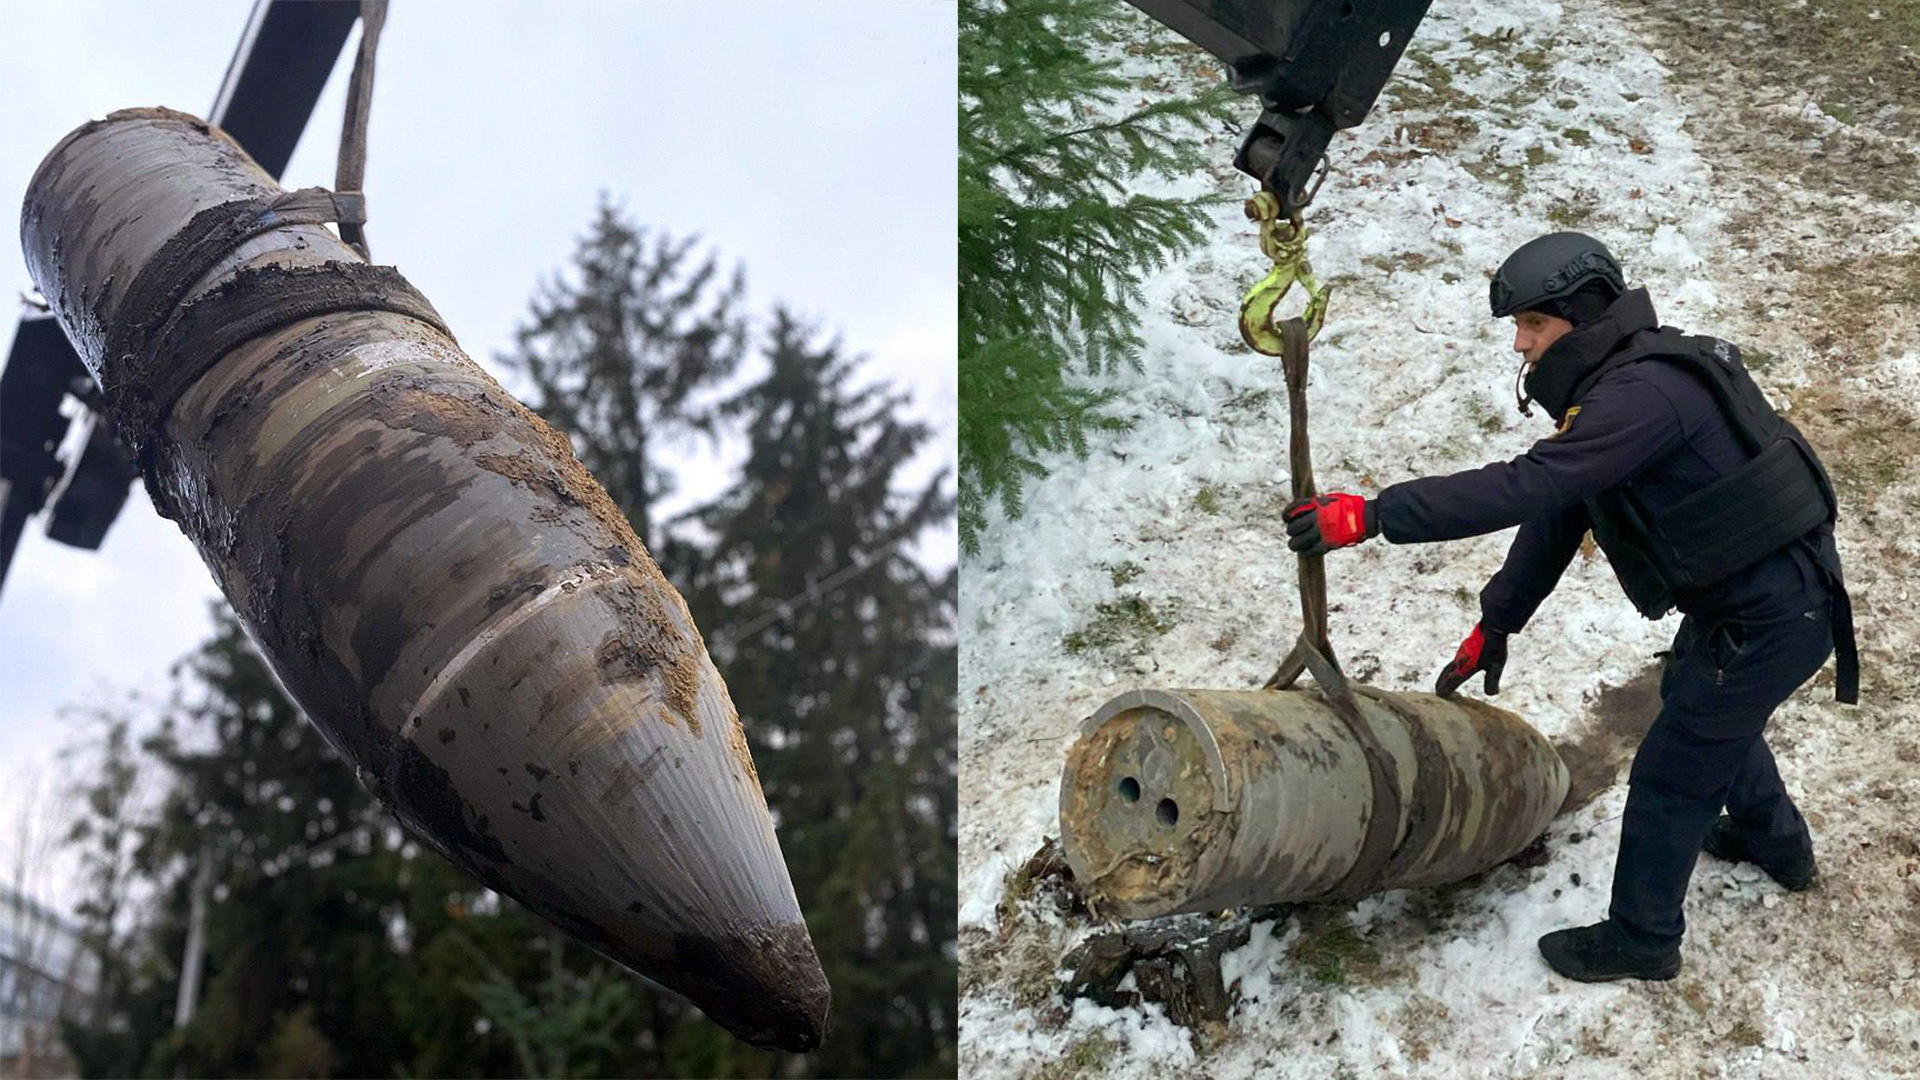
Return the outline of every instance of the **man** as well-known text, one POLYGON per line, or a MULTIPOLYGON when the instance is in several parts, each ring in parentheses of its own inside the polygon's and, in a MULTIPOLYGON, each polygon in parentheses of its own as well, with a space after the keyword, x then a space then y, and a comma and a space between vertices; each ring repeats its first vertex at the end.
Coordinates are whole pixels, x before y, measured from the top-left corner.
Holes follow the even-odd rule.
POLYGON ((1698 853, 1754 862, 1789 890, 1807 889, 1816 873, 1809 832, 1781 780, 1762 733, 1772 711, 1838 651, 1838 697, 1852 703, 1858 694, 1853 629, 1832 530, 1836 507, 1826 474, 1798 431, 1773 411, 1728 343, 1659 326, 1646 290, 1627 290, 1617 262, 1600 242, 1579 233, 1555 233, 1530 242, 1511 254, 1492 281, 1489 302, 1495 318, 1513 317, 1525 391, 1559 423, 1557 431, 1511 462, 1389 486, 1374 499, 1339 493, 1295 501, 1284 510, 1292 548, 1312 555, 1381 535, 1393 543, 1443 541, 1520 526, 1504 565, 1481 592, 1481 619, 1437 680, 1443 696, 1480 671, 1488 694, 1497 693, 1511 635, 1521 631, 1591 530, 1632 602, 1650 619, 1676 608, 1684 614, 1661 679, 1661 709, 1633 760, 1608 920, 1548 934, 1538 944, 1551 968, 1575 980, 1670 979, 1679 971, 1685 893, 1698 853))

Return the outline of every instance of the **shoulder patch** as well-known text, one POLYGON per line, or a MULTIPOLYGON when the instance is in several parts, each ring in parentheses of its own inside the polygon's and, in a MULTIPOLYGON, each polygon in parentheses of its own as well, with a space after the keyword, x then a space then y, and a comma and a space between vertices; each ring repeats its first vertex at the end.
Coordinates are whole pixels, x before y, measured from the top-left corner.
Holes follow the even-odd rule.
POLYGON ((1582 411, 1580 406, 1576 405, 1570 407, 1565 414, 1553 437, 1566 433, 1570 428, 1575 418, 1582 411))

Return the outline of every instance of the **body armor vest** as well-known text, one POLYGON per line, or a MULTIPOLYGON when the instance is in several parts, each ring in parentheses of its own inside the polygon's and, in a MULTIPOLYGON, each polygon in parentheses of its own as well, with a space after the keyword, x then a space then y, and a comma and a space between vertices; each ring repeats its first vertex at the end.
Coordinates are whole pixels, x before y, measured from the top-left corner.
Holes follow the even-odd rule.
POLYGON ((1676 591, 1713 585, 1837 518, 1837 504, 1831 483, 1815 452, 1795 426, 1774 411, 1742 363, 1737 349, 1725 342, 1665 328, 1643 331, 1586 377, 1571 397, 1577 402, 1603 375, 1635 361, 1656 360, 1678 364, 1707 385, 1733 433, 1750 455, 1748 462, 1672 506, 1651 514, 1625 483, 1586 500, 1595 535, 1630 600, 1647 618, 1659 618, 1673 608, 1676 591))

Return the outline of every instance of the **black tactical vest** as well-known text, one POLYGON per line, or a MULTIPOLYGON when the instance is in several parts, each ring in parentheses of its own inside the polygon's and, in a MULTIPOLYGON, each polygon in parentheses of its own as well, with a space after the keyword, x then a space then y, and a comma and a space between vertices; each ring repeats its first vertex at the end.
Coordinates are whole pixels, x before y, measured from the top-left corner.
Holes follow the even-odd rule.
MULTIPOLYGON (((1771 407, 1743 364, 1737 348, 1723 341, 1662 328, 1639 333, 1585 377, 1570 397, 1576 403, 1605 374, 1631 363, 1655 359, 1682 367, 1705 383, 1750 460, 1656 516, 1648 512, 1625 484, 1611 488, 1586 501, 1595 536, 1631 602, 1648 618, 1660 618, 1673 608, 1676 591, 1713 585, 1837 519, 1837 504, 1830 478, 1800 431, 1771 407)), ((1850 607, 1835 568, 1826 568, 1835 594, 1833 618, 1840 665, 1837 687, 1840 700, 1850 702, 1857 698, 1857 672, 1850 607)))
POLYGON ((1587 501, 1596 536, 1633 604, 1649 618, 1659 618, 1672 608, 1675 590, 1713 585, 1836 518, 1837 505, 1831 484, 1817 457, 1798 430, 1770 406, 1741 361, 1737 349, 1726 342, 1664 328, 1642 332, 1588 376, 1572 396, 1576 402, 1603 375, 1631 363, 1658 359, 1687 369, 1706 384, 1751 460, 1654 517, 1623 484, 1587 501))

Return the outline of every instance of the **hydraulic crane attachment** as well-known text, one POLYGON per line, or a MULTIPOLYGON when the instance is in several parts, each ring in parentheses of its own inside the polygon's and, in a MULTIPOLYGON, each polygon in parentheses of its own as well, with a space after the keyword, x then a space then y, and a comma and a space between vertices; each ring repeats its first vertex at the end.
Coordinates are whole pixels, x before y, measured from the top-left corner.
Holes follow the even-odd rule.
POLYGON ((1324 156, 1333 133, 1359 124, 1367 116, 1432 0, 1129 0, 1133 5, 1222 60, 1234 91, 1258 96, 1265 107, 1235 156, 1234 165, 1255 178, 1280 201, 1282 218, 1298 212, 1311 198, 1307 182, 1324 156))

